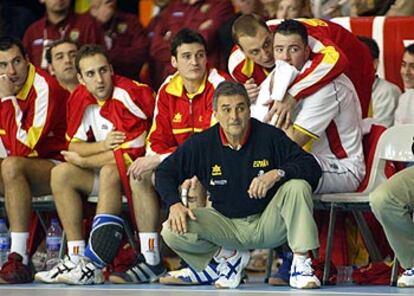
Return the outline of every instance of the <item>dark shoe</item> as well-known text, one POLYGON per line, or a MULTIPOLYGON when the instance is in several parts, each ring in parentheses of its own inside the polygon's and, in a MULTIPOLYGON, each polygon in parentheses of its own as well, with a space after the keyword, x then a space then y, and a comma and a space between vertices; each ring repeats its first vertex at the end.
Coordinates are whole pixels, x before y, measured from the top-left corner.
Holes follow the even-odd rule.
POLYGON ((293 257, 293 253, 291 252, 284 252, 282 256, 283 261, 279 268, 277 272, 274 273, 273 272, 268 281, 269 285, 278 286, 285 286, 289 285, 290 273, 293 257))
POLYGON ((137 259, 137 260, 127 271, 123 272, 113 272, 109 277, 110 282, 116 284, 129 284, 134 283, 138 284, 143 283, 151 283, 159 280, 160 277, 164 275, 167 271, 161 261, 158 265, 151 265, 146 262, 144 257, 141 253, 137 259))
POLYGON ((22 256, 17 253, 13 252, 8 255, 8 260, 4 263, 0 272, 0 284, 16 284, 31 283, 33 280, 33 272, 29 266, 22 263, 23 259, 22 256))

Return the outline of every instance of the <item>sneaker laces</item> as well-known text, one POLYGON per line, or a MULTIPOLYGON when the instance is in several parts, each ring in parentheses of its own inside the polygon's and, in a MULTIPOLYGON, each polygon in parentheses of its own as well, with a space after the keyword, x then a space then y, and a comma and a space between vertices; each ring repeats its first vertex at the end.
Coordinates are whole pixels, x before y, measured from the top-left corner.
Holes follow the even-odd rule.
POLYGON ((218 275, 226 275, 228 271, 229 268, 227 264, 227 260, 223 257, 221 259, 220 257, 216 270, 218 275))
POLYGON ((86 274, 89 278, 93 272, 96 268, 95 266, 89 258, 85 257, 81 257, 78 264, 77 265, 73 270, 76 274, 86 274), (89 268, 88 265, 92 267, 93 268, 89 268))
POLYGON ((85 257, 80 259, 80 264, 78 265, 79 269, 76 272, 81 275, 80 279, 84 279, 85 277, 89 279, 94 277, 95 272, 98 268, 89 258, 85 257))
POLYGON ((311 258, 307 258, 303 263, 296 264, 296 272, 300 272, 302 276, 313 276, 314 272, 313 268, 312 267, 312 262, 311 258))
POLYGON ((70 263, 74 264, 67 255, 64 259, 59 259, 58 265, 57 263, 51 270, 49 270, 50 273, 54 272, 58 272, 60 273, 66 270, 68 271, 70 270, 68 266, 67 267, 67 263, 72 262, 70 263))

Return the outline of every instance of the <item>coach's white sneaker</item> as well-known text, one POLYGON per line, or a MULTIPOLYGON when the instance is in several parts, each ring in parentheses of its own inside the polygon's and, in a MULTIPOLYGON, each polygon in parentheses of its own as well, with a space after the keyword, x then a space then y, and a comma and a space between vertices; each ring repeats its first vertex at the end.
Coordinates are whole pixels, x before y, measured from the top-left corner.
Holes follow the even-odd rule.
POLYGON ((406 269, 404 273, 399 277, 397 282, 397 286, 403 288, 410 287, 414 287, 414 267, 413 267, 409 269, 406 269))
POLYGON ((76 264, 71 261, 69 256, 64 256, 66 257, 62 260, 50 270, 48 271, 37 272, 35 275, 35 280, 40 282, 47 283, 59 283, 58 278, 59 276, 69 272, 75 268, 76 264))
POLYGON ((321 284, 319 280, 315 275, 311 265, 311 259, 309 258, 302 260, 296 260, 294 258, 291 269, 291 272, 289 282, 290 286, 294 288, 303 289, 311 289, 320 288, 321 284))
POLYGON ((245 252, 236 251, 234 255, 228 258, 220 258, 219 264, 217 268, 219 274, 219 278, 216 280, 215 285, 216 288, 229 288, 233 289, 238 287, 242 279, 244 269, 247 265, 249 261, 250 257, 250 252, 243 251, 245 252))
POLYGON ((73 285, 83 285, 104 284, 104 278, 102 270, 94 265, 88 257, 82 257, 76 267, 70 271, 66 273, 59 275, 57 279, 58 282, 73 285))

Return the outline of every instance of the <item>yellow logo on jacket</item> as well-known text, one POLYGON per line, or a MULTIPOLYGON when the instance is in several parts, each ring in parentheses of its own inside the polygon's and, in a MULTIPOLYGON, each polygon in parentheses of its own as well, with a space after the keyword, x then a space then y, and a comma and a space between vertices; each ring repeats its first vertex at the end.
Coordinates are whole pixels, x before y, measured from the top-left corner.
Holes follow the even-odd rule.
POLYGON ((217 165, 212 166, 212 176, 218 176, 222 175, 221 167, 220 166, 216 164, 217 165))
POLYGON ((264 160, 254 160, 253 163, 253 168, 263 168, 269 166, 269 161, 266 159, 262 159, 264 160))
POLYGON ((182 122, 182 114, 178 112, 174 115, 173 120, 174 123, 178 123, 182 122))

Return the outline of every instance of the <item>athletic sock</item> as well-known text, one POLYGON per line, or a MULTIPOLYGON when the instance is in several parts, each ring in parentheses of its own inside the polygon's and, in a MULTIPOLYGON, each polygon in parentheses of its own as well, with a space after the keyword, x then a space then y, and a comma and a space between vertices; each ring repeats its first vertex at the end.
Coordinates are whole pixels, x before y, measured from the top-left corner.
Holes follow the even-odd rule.
POLYGON ((139 233, 140 245, 140 250, 144 257, 146 262, 150 265, 157 265, 160 263, 159 244, 159 236, 157 232, 141 232, 139 233))
POLYGON ((68 249, 68 254, 70 258, 73 263, 78 264, 80 257, 80 256, 84 256, 85 252, 85 241, 83 240, 76 240, 72 241, 68 241, 67 245, 68 249))
POLYGON ((23 264, 27 265, 28 264, 27 243, 29 236, 29 232, 11 232, 11 248, 10 253, 15 252, 22 256, 23 260, 23 264))

